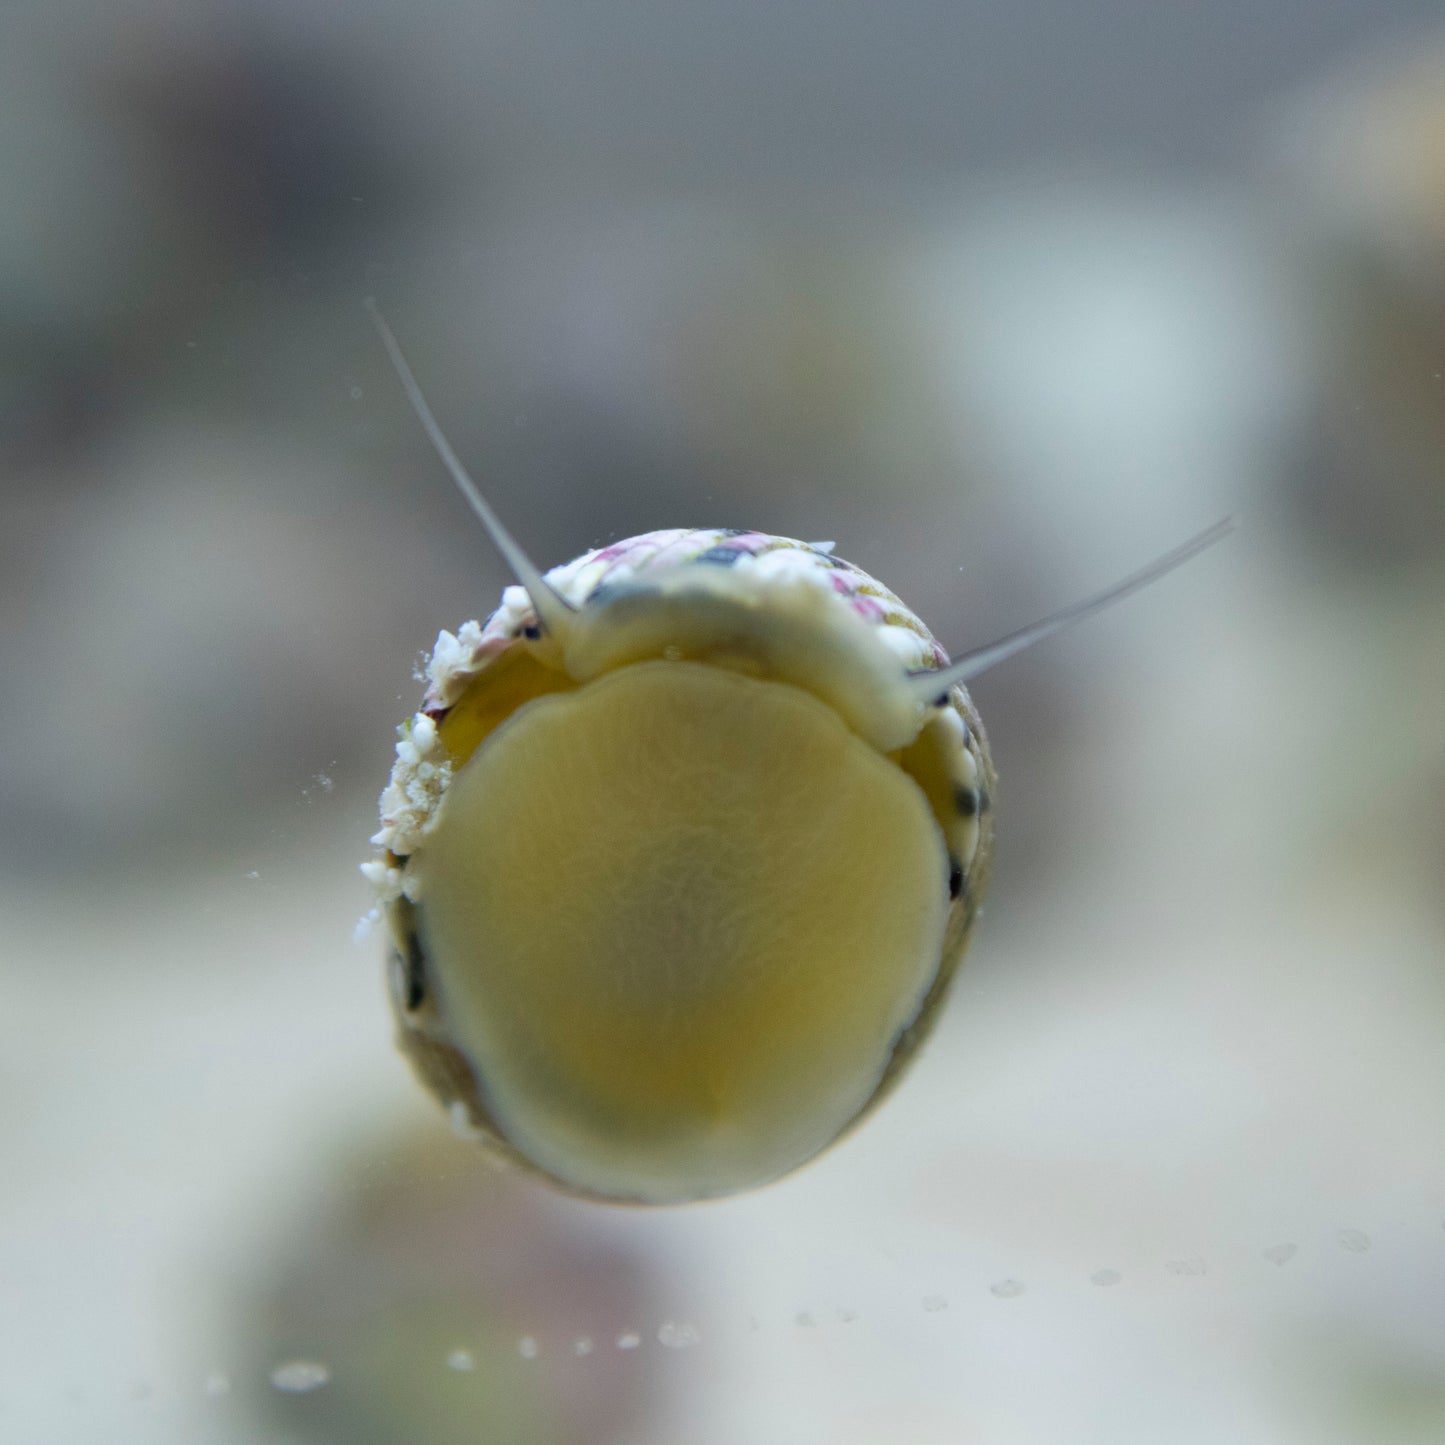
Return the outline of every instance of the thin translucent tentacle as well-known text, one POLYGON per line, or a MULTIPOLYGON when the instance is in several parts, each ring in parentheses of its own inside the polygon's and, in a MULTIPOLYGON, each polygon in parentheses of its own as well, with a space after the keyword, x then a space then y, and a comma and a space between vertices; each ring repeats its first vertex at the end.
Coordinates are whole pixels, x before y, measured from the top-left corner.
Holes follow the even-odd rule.
POLYGON ((1230 515, 1103 592, 962 656, 945 668, 911 674, 910 683, 921 701, 930 701, 957 684, 967 682, 1018 653, 1069 628, 1131 594, 1151 584, 1232 532, 1238 519, 1230 515))
POLYGON ((409 401, 431 443, 497 549, 527 593, 545 629, 555 636, 564 636, 573 608, 549 583, 499 519, 457 457, 435 417, 396 338, 373 298, 368 297, 365 303, 409 401))

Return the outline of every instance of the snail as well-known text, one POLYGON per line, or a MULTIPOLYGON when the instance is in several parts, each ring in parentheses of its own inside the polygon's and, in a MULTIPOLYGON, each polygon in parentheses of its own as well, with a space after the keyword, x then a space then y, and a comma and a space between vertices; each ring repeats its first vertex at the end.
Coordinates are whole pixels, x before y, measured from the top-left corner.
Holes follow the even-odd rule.
POLYGON ((401 728, 373 861, 364 865, 387 929, 391 1002, 401 1048, 418 1076, 469 1133, 568 1192, 593 1199, 659 1205, 732 1195, 779 1179, 817 1156, 869 1115, 899 1079, 937 1018, 978 914, 991 863, 995 777, 984 729, 964 684, 981 672, 1162 576, 1231 529, 1223 521, 1102 594, 954 661, 895 594, 822 544, 730 529, 656 531, 607 546, 541 573, 471 481, 441 431, 389 327, 370 308, 406 394, 430 439, 516 579, 489 620, 439 634, 422 708, 401 728))

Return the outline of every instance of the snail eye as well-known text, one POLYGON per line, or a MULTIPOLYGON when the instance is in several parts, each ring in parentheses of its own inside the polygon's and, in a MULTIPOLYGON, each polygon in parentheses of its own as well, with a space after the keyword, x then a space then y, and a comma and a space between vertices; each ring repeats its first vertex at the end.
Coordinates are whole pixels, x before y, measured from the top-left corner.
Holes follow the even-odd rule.
POLYGON ((418 1010, 426 1000, 427 992, 426 983, 425 960, 418 935, 413 930, 407 937, 407 950, 404 962, 404 987, 403 998, 404 1006, 410 1013, 418 1010))

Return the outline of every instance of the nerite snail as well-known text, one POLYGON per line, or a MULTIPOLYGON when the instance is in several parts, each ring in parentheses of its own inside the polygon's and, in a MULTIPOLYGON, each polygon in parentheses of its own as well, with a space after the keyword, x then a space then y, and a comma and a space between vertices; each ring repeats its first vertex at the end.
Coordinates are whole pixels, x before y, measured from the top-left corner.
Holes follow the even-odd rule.
POLYGON ((895 594, 821 544, 728 530, 657 531, 606 547, 542 574, 503 527, 450 450, 389 330, 377 316, 383 340, 428 434, 517 579, 488 621, 439 635, 422 709, 402 728, 390 784, 382 796, 381 858, 365 866, 389 929, 391 993, 401 1047, 424 1083, 493 1146, 579 1195, 657 1205, 727 1195, 769 1182, 809 1161, 868 1114, 900 1076, 935 1020, 967 942, 989 872, 994 776, 984 732, 964 682, 1160 576, 1224 535, 1224 521, 1103 594, 954 662, 895 594))

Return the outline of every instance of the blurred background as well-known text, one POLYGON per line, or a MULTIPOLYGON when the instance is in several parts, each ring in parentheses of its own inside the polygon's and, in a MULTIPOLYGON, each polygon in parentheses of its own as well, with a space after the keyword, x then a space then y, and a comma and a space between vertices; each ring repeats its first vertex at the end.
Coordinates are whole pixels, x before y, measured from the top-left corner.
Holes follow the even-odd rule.
POLYGON ((1105 1445, 1445 1440, 1445 32, 1431 0, 941 3, 618 3, 17 0, 0 11, 0 1439, 28 1442, 559 1445, 1105 1445), (824 539, 897 589, 953 648, 975 645, 1108 583, 1229 511, 1241 531, 1139 600, 990 674, 975 687, 1000 771, 995 887, 940 1034, 904 1088, 862 1133, 798 1176, 745 1199, 647 1214, 565 1202, 488 1166, 447 1130, 391 1048, 378 942, 351 939, 395 727, 421 695, 413 670, 439 629, 488 613, 507 580, 410 418, 361 303, 379 297, 461 453, 542 563, 652 527, 729 525, 824 539))

